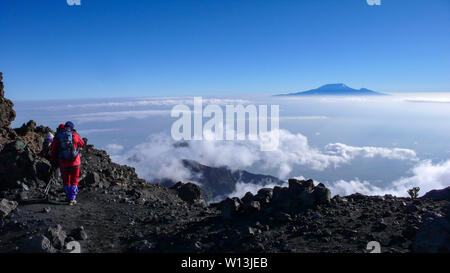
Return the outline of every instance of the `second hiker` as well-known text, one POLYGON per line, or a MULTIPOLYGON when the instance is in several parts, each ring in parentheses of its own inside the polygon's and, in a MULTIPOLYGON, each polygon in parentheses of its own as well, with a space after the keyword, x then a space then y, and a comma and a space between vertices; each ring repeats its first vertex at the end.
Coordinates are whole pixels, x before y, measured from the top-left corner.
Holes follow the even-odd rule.
POLYGON ((44 139, 44 143, 43 141, 41 152, 39 153, 39 157, 40 156, 47 159, 47 160, 51 160, 51 147, 53 140, 54 137, 52 133, 50 131, 44 139))

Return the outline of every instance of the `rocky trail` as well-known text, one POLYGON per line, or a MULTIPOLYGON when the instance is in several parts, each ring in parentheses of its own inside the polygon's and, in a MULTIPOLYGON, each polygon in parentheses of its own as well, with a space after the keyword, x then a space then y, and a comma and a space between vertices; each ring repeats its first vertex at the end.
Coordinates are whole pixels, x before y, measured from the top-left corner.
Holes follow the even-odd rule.
MULTIPOLYGON (((152 208, 156 207, 163 218, 169 209, 162 203, 145 202, 140 203, 127 200, 119 194, 115 195, 110 195, 101 190, 91 192, 81 192, 78 203, 72 207, 63 204, 59 205, 43 203, 20 205, 9 217, 10 221, 6 221, 3 226, 1 232, 0 252, 41 252, 40 245, 28 245, 29 237, 41 234, 52 240, 54 236, 49 233, 48 229, 61 225, 65 243, 76 240, 80 243, 83 252, 122 252, 133 251, 132 244, 136 238, 143 238, 143 232, 148 235, 163 233, 167 229, 171 229, 174 224, 164 218, 157 226, 151 223, 156 216, 152 208), (81 228, 84 236, 79 235, 81 228)), ((54 251, 63 250, 63 243, 59 249, 55 247, 54 251)))

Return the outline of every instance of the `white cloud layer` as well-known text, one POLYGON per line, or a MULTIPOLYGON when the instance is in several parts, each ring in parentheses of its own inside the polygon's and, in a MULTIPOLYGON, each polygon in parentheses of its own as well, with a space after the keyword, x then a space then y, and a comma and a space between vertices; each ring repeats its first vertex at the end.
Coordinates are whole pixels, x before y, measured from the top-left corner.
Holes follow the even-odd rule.
POLYGON ((97 122, 107 122, 125 120, 131 118, 139 119, 143 119, 147 118, 151 116, 160 116, 164 115, 169 116, 170 114, 170 110, 131 110, 127 111, 103 112, 87 113, 83 114, 73 115, 70 118, 78 123, 97 122))
POLYGON ((180 163, 180 159, 187 159, 194 160, 209 166, 227 166, 234 170, 239 169, 247 169, 255 166, 261 169, 273 171, 275 175, 282 179, 288 178, 295 166, 305 166, 315 170, 323 170, 329 167, 337 167, 343 164, 349 163, 354 159, 360 157, 372 158, 376 156, 396 160, 417 160, 415 152, 407 149, 372 147, 356 147, 338 143, 328 145, 322 150, 310 146, 306 137, 300 133, 294 134, 286 130, 279 130, 280 141, 277 149, 273 151, 261 151, 259 141, 244 140, 240 141, 189 141, 187 145, 176 145, 170 136, 162 134, 151 135, 147 141, 120 155, 116 155, 112 158, 120 163, 134 166, 140 176, 150 181, 163 178, 170 178, 174 180, 187 180, 190 176, 189 172, 180 163))
MULTIPOLYGON (((130 99, 122 101, 114 102, 88 103, 76 104, 72 104, 53 106, 46 107, 45 109, 49 110, 72 109, 89 109, 107 107, 131 107, 154 106, 172 106, 180 104, 187 105, 193 105, 193 97, 171 97, 163 98, 165 97, 159 98, 130 99)), ((231 104, 242 104, 247 103, 250 101, 241 99, 209 98, 203 98, 203 103, 208 104, 222 105, 231 104)))
POLYGON ((350 146, 345 144, 339 143, 335 143, 326 145, 325 149, 328 154, 334 155, 338 155, 350 160, 358 156, 368 158, 372 158, 376 156, 380 156, 384 158, 390 159, 405 160, 412 160, 414 161, 418 160, 415 151, 410 149, 396 148, 372 147, 368 146, 360 147, 350 146))
POLYGON ((450 186, 450 160, 436 164, 434 164, 428 160, 424 160, 411 169, 411 176, 407 177, 403 177, 391 183, 391 185, 385 188, 376 187, 367 181, 361 181, 357 178, 353 180, 349 181, 340 180, 332 183, 326 183, 330 188, 333 195, 347 195, 358 192, 359 193, 371 195, 378 195, 391 194, 397 196, 408 196, 407 190, 416 187, 420 187, 420 196, 433 189, 441 189, 450 186))
POLYGON ((116 154, 121 152, 122 150, 123 152, 124 147, 122 145, 116 144, 108 144, 107 146, 106 144, 106 149, 108 153, 112 154, 116 154))
POLYGON ((78 133, 81 135, 87 135, 95 133, 103 133, 108 132, 117 131, 120 129, 116 128, 108 128, 104 129, 92 129, 78 130, 78 133))
POLYGON ((329 117, 325 116, 282 116, 278 118, 281 120, 315 120, 326 119, 329 117))
POLYGON ((404 100, 408 102, 425 103, 450 103, 450 98, 446 97, 415 97, 413 98, 408 98, 404 100))

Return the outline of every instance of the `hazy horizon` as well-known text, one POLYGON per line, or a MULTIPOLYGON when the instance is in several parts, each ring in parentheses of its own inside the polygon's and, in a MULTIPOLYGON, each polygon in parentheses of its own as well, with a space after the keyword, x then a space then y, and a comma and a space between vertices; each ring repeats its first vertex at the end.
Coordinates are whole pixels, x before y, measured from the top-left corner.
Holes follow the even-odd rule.
MULTIPOLYGON (((204 97, 204 106, 209 103, 221 105, 232 104, 276 104, 280 105, 280 147, 274 152, 260 152, 258 144, 251 141, 189 141, 191 147, 184 149, 176 149, 169 129, 176 119, 170 117, 170 111, 175 104, 186 104, 192 108, 193 97, 159 97, 127 99, 82 100, 63 103, 52 101, 16 102, 17 117, 12 126, 18 127, 32 118, 39 124, 54 127, 67 120, 72 120, 80 134, 97 147, 108 151, 115 162, 135 167, 139 176, 150 182, 164 178, 187 181, 188 173, 180 164, 181 159, 191 159, 210 166, 227 166, 234 170, 241 169, 256 173, 272 175, 284 180, 290 177, 303 177, 326 183, 332 190, 333 194, 346 194, 357 192, 368 194, 380 194, 389 193, 406 196, 406 187, 421 186, 421 195, 432 189, 450 185, 450 142, 450 129, 447 125, 450 120, 450 94, 442 93, 428 94, 411 93, 382 97, 319 97, 311 98, 293 97, 285 98, 240 96, 224 98, 204 97)), ((257 189, 262 185, 239 185, 234 195, 243 195, 239 190, 257 189)))

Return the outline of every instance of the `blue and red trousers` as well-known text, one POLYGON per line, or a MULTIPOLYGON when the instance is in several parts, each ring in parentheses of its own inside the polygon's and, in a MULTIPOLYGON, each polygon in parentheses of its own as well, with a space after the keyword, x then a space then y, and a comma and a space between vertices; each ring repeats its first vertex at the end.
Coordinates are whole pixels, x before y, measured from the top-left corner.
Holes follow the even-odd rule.
POLYGON ((68 200, 71 201, 75 200, 77 196, 78 192, 78 186, 80 171, 80 166, 74 166, 72 167, 60 168, 60 170, 63 182, 64 188, 65 193, 68 200))

